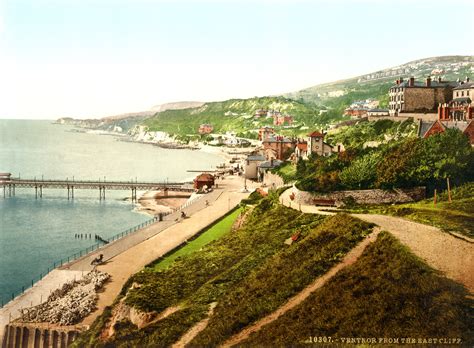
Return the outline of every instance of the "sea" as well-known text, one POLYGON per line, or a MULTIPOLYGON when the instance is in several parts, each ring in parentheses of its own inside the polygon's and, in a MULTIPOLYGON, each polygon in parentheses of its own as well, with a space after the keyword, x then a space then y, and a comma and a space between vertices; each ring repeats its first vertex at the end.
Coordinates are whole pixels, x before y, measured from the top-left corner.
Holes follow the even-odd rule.
MULTIPOLYGON (((7 189, 6 198, 0 185, 0 302, 2 306, 50 270, 55 262, 68 257, 95 244, 95 238, 75 238, 79 234, 97 234, 106 239, 149 220, 151 216, 135 211, 136 206, 129 199, 131 191, 106 191, 106 200, 100 200, 98 190, 75 190, 75 198, 68 200, 66 189, 43 189, 43 198, 36 198, 34 188, 16 188, 15 196, 9 197, 7 189)), ((87 132, 63 125, 55 124, 51 121, 11 120, 0 120, 0 172, 10 172, 12 176, 27 179, 46 180, 53 179, 146 181, 159 182, 174 182, 191 181, 196 174, 187 170, 211 170, 224 161, 219 156, 195 150, 183 149, 165 149, 148 144, 127 142, 121 137, 87 132)))

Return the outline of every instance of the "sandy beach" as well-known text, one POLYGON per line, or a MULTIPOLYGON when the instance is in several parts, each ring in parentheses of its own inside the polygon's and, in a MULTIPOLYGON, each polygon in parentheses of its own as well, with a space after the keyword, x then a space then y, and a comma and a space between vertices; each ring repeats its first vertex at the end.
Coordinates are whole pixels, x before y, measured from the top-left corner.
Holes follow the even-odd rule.
POLYGON ((191 196, 191 193, 187 192, 180 192, 178 191, 168 192, 167 196, 163 191, 146 191, 138 200, 138 205, 135 211, 143 212, 152 215, 156 215, 160 213, 169 213, 185 204, 191 196))

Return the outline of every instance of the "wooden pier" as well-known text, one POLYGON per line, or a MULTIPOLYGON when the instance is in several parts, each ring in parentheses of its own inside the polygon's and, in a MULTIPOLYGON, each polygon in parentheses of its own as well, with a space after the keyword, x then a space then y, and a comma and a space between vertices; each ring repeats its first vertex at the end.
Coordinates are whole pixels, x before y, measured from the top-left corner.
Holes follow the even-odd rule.
POLYGON ((35 191, 35 198, 43 198, 43 189, 51 188, 52 189, 63 189, 67 190, 67 195, 68 199, 74 199, 74 194, 75 190, 80 189, 99 190, 99 200, 105 200, 107 190, 126 190, 131 191, 132 201, 137 201, 137 191, 161 190, 165 192, 165 196, 168 191, 177 191, 194 192, 194 188, 192 188, 192 183, 166 182, 109 181, 79 180, 48 180, 9 178, 0 181, 0 187, 3 187, 3 198, 15 196, 16 188, 33 188, 35 191))

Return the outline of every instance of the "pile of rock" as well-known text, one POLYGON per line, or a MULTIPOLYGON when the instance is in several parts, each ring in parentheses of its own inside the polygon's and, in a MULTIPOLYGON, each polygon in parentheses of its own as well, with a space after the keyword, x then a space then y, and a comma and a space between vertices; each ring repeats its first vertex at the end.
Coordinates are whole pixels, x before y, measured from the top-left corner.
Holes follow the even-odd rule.
POLYGON ((39 305, 29 308, 23 309, 20 319, 23 322, 45 322, 62 325, 73 325, 79 322, 96 308, 97 294, 97 290, 102 287, 110 276, 109 274, 95 270, 85 275, 80 281, 72 281, 65 284, 61 288, 56 290, 48 297, 47 301, 39 305))

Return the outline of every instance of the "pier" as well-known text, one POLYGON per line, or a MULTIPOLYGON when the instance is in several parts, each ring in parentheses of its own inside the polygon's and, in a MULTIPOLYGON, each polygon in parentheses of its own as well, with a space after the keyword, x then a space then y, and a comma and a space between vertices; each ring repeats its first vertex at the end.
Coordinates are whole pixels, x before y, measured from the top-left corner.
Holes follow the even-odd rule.
POLYGON ((149 182, 127 181, 112 181, 100 180, 59 180, 55 179, 51 180, 43 179, 39 180, 35 179, 26 179, 14 178, 4 176, 0 178, 0 185, 3 189, 3 198, 15 196, 16 188, 31 188, 35 190, 35 198, 42 198, 43 194, 43 189, 62 189, 67 190, 67 199, 74 199, 74 194, 75 190, 80 189, 99 190, 99 200, 105 200, 107 190, 126 190, 131 191, 131 195, 132 201, 137 202, 137 191, 161 190, 165 192, 165 197, 168 191, 176 191, 195 192, 191 182, 149 182))

